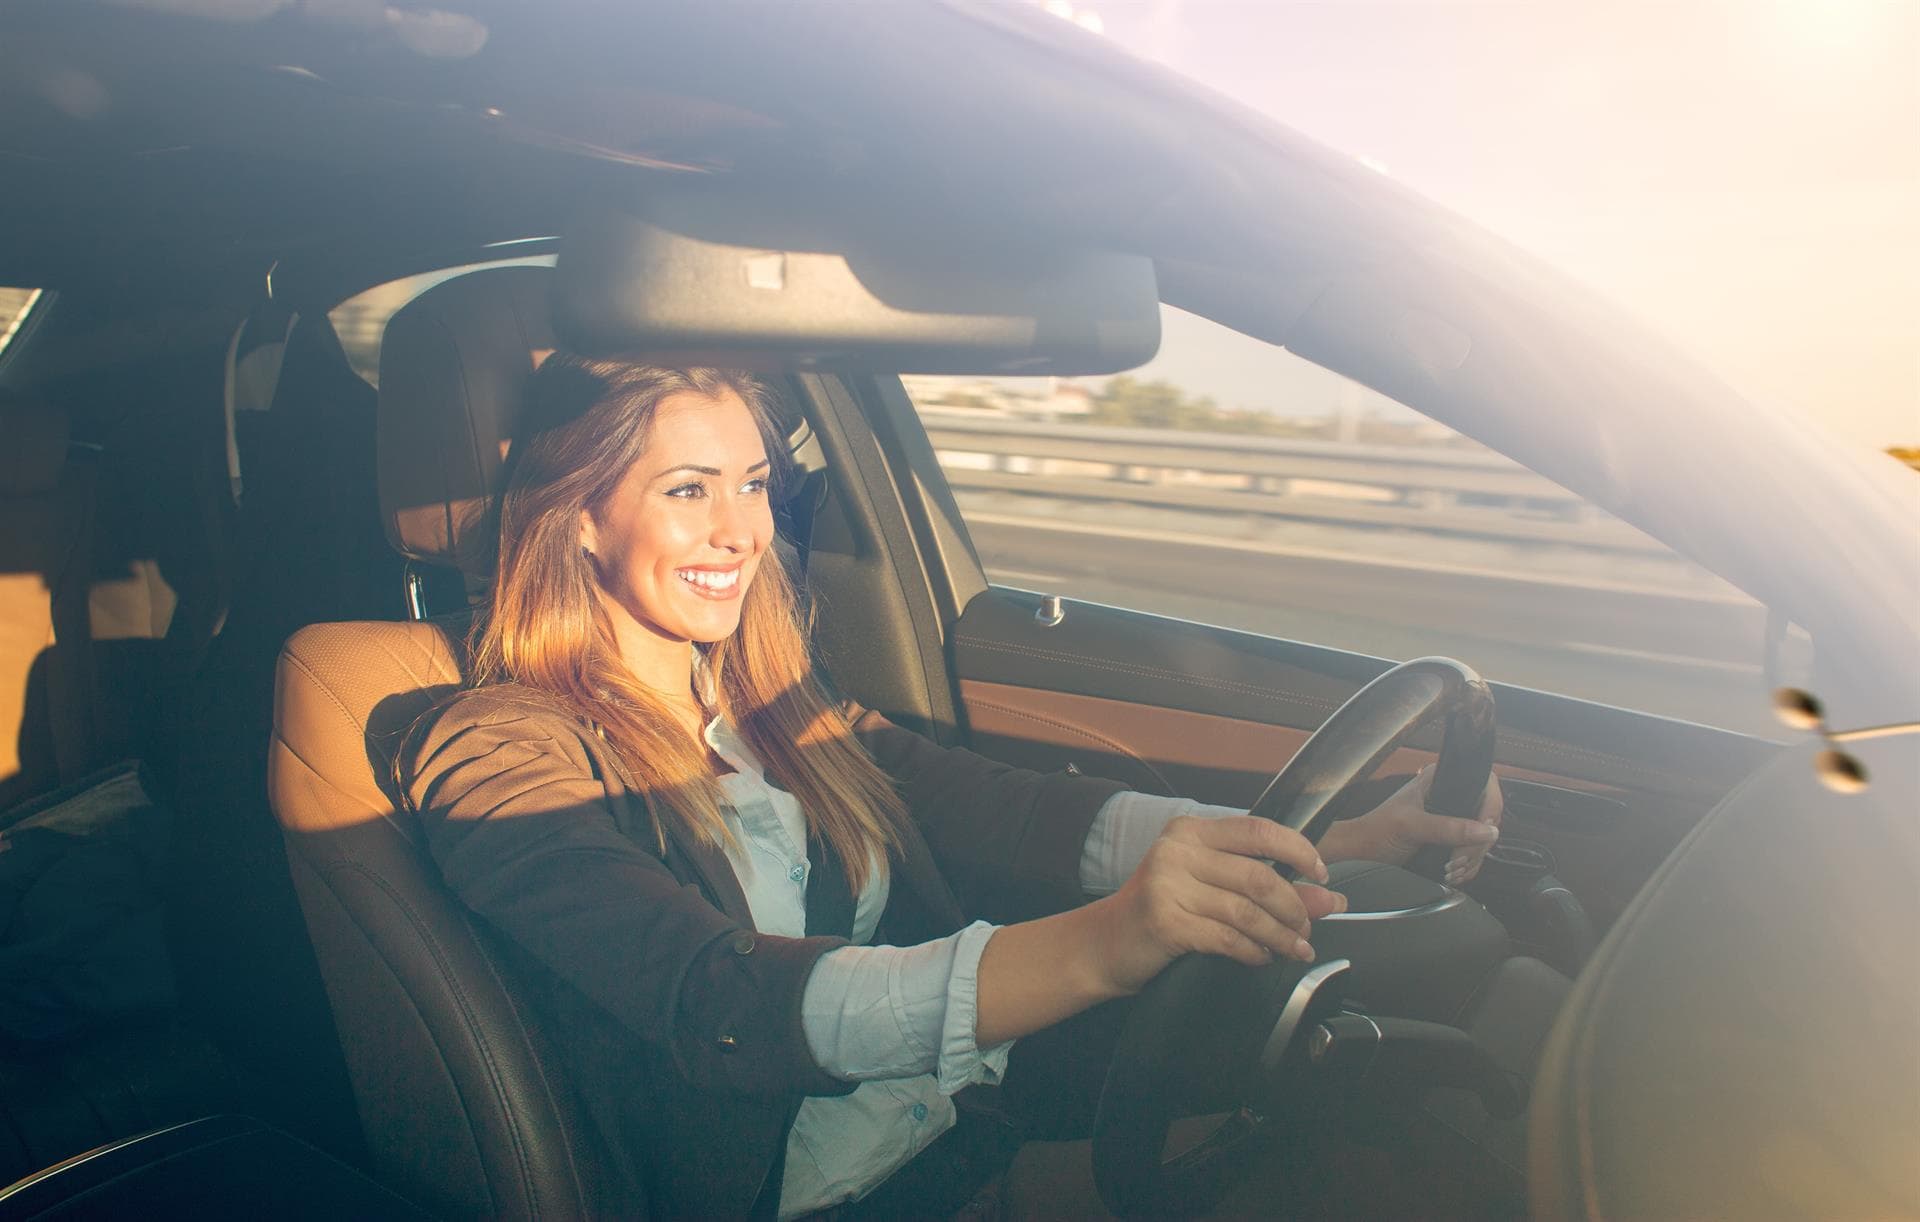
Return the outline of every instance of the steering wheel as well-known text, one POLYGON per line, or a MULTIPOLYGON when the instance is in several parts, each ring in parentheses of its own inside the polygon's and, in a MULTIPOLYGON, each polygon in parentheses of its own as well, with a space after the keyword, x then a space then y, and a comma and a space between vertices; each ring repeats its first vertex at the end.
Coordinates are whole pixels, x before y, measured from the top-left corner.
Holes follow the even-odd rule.
MULTIPOLYGON (((1168 1128, 1183 1102, 1235 1098, 1249 1102, 1266 1069, 1276 1065, 1301 1022, 1295 987, 1314 972, 1325 978, 1337 968, 1279 960, 1263 968, 1250 968, 1220 956, 1189 954, 1173 962, 1136 997, 1106 1077, 1095 1120, 1092 1151, 1096 1184, 1108 1208, 1120 1216, 1182 1214, 1206 1207, 1224 1184, 1213 1154, 1234 1138, 1223 1134, 1169 1162, 1161 1159, 1168 1128)), ((1493 698, 1486 684, 1472 669, 1450 658, 1428 657, 1397 665, 1359 690, 1326 721, 1272 780, 1248 813, 1289 826, 1316 843, 1328 828, 1337 798, 1370 774, 1420 727, 1444 717, 1444 736, 1427 809, 1471 819, 1477 811, 1491 768, 1495 738, 1493 698)), ((1275 865, 1283 878, 1292 879, 1291 868, 1275 865)))

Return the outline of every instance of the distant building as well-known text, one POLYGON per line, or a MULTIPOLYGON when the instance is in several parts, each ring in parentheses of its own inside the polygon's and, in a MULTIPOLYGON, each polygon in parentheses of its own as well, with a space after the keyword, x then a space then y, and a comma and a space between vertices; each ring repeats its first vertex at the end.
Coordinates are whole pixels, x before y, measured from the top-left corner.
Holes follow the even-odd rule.
POLYGON ((906 392, 917 408, 971 413, 990 416, 1004 417, 1010 415, 1004 404, 1006 388, 987 379, 926 375, 902 375, 901 381, 906 392))
POLYGON ((1078 420, 1091 415, 1094 409, 1094 393, 1075 382, 1061 378, 1005 380, 903 374, 901 380, 911 400, 920 408, 1043 422, 1078 420))
POLYGON ((1094 394, 1085 387, 1071 381, 1055 378, 1050 380, 1050 391, 1041 402, 1044 418, 1052 420, 1070 420, 1091 415, 1094 409, 1094 394))

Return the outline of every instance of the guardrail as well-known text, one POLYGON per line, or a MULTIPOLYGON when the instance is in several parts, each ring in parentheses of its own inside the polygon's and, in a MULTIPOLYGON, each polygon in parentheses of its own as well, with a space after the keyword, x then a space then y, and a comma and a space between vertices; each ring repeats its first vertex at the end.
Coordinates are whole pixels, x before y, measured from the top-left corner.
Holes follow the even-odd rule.
POLYGON ((1665 546, 1501 455, 1436 447, 1346 444, 1311 440, 1034 422, 924 409, 921 420, 955 490, 1076 501, 1101 501, 1183 511, 1293 519, 1365 528, 1390 528, 1521 543, 1562 545, 1602 551, 1665 554, 1665 546))

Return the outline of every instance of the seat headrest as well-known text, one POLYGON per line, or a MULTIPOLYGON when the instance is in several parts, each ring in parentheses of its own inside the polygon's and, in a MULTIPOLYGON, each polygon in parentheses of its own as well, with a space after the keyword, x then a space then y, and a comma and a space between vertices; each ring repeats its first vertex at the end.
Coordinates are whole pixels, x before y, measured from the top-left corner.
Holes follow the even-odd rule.
POLYGON ((470 272, 435 286, 392 315, 380 347, 378 477, 382 515, 391 544, 410 559, 460 568, 472 580, 491 569, 491 541, 478 538, 530 376, 541 356, 554 348, 548 302, 553 269, 541 266, 508 266, 470 272))
POLYGON ((58 485, 67 460, 70 425, 64 412, 41 403, 23 399, 0 399, 0 435, 7 439, 6 447, 0 447, 0 496, 30 496, 50 491, 58 485))

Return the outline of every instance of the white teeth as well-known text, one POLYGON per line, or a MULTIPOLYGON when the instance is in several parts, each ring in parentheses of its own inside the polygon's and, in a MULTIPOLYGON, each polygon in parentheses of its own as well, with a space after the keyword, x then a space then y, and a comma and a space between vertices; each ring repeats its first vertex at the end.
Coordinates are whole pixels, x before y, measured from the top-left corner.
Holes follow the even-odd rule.
POLYGON ((681 579, 699 587, 717 592, 729 590, 737 585, 740 570, 735 569, 722 572, 703 570, 678 570, 677 574, 681 579))

